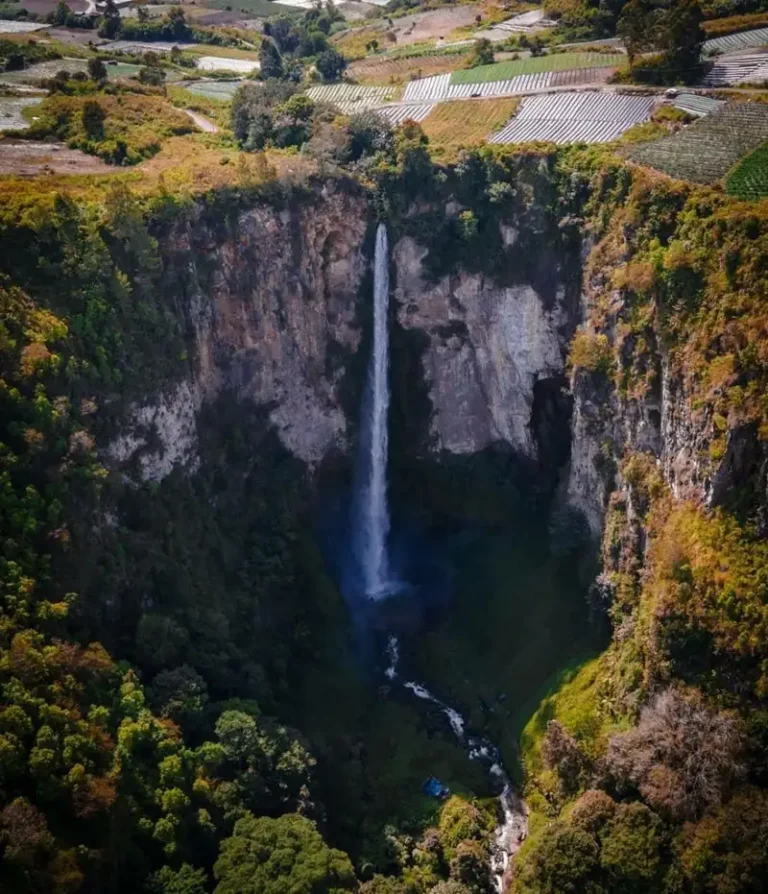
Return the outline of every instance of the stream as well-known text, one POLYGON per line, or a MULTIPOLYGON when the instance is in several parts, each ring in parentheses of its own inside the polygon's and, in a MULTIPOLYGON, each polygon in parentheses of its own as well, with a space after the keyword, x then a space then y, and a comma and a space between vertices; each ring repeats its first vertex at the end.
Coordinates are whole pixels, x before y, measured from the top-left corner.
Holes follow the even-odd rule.
MULTIPOLYGON (((439 699, 421 684, 414 681, 403 681, 401 685, 412 692, 415 697, 436 705, 445 715, 454 734, 465 748, 470 759, 481 762, 496 786, 501 786, 501 792, 498 797, 501 819, 495 831, 491 854, 491 869, 495 887, 500 894, 504 889, 504 881, 511 859, 527 836, 527 812, 524 802, 512 784, 503 766, 499 749, 486 738, 467 732, 465 719, 457 710, 439 699)), ((400 680, 398 669, 400 655, 398 639, 390 634, 387 646, 388 664, 384 672, 388 680, 393 684, 400 680)))

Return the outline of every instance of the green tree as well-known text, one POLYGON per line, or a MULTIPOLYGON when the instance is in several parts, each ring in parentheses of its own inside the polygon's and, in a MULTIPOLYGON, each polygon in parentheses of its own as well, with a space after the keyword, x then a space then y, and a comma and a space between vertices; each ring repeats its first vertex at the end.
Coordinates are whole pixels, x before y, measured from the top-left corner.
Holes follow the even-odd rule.
POLYGON ((483 38, 476 41, 474 47, 473 51, 470 55, 466 67, 470 68, 485 65, 493 64, 495 60, 493 45, 490 40, 483 38))
POLYGON ((275 41, 270 38, 266 38, 262 40, 259 55, 261 77, 266 80, 273 78, 280 78, 283 73, 282 57, 275 41))
POLYGON ((607 889, 600 883, 599 846, 594 837, 579 829, 559 823, 548 827, 545 833, 537 840, 536 845, 518 865, 519 890, 527 894, 603 894, 607 889))
POLYGON ((618 893, 625 892, 644 892, 658 888, 658 878, 661 864, 662 820, 646 806, 638 802, 625 804, 620 804, 600 835, 601 841, 600 863, 612 879, 610 890, 618 893))
POLYGON ((97 58, 90 58, 87 63, 89 76, 92 80, 99 81, 105 81, 107 78, 107 69, 103 61, 97 58))
POLYGON ((64 0, 59 0, 53 14, 53 23, 58 26, 65 26, 68 18, 73 14, 71 9, 64 0))
POLYGON ((358 883, 348 856, 342 852, 328 847, 312 822, 297 815, 285 815, 276 819, 248 815, 237 821, 232 836, 222 842, 219 856, 214 867, 214 875, 218 883, 214 894, 286 894, 289 890, 293 894, 337 894, 358 889, 358 883))
POLYGON ((177 871, 168 866, 164 866, 150 877, 147 887, 150 894, 207 894, 208 889, 206 872, 201 869, 197 869, 185 863, 177 871))
POLYGON ((331 47, 319 54, 315 64, 324 81, 329 82, 338 80, 347 66, 347 61, 335 48, 331 47))
POLYGON ((101 26, 99 30, 100 36, 110 39, 115 39, 120 32, 122 24, 118 8, 113 0, 106 0, 101 26))

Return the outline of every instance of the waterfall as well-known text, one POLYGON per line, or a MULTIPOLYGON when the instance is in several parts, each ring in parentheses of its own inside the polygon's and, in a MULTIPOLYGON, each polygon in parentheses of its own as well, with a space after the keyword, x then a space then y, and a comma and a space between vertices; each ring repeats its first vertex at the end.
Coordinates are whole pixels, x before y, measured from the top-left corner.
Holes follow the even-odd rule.
POLYGON ((361 479, 358 491, 357 524, 357 556, 364 594, 371 599, 384 598, 392 589, 389 574, 387 551, 387 538, 389 530, 389 517, 387 501, 387 458, 388 442, 387 419, 389 400, 388 368, 389 364, 388 324, 389 282, 388 242, 386 226, 380 222, 376 236, 373 301, 373 339, 363 411, 361 431, 361 479))

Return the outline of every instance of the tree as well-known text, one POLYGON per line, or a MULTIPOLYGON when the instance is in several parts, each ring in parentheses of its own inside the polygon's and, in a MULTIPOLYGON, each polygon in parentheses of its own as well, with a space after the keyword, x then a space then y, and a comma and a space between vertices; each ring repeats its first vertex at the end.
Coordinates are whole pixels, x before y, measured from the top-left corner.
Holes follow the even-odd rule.
POLYGON ((575 792, 579 786, 582 773, 586 764, 586 760, 573 736, 568 733, 558 720, 550 720, 547 725, 546 733, 542 743, 542 756, 545 764, 548 768, 556 771, 564 792, 569 793, 575 792))
POLYGON ((149 86, 162 86, 165 81, 166 76, 165 72, 162 68, 158 67, 143 66, 139 71, 138 78, 140 82, 149 86))
POLYGON ((81 115, 83 127, 89 139, 100 139, 103 135, 103 127, 106 117, 106 113, 100 104, 94 100, 87 100, 83 105, 81 115))
POLYGON ((264 79, 279 78, 282 76, 283 70, 281 54, 274 40, 270 38, 266 38, 262 40, 259 56, 261 77, 264 79))
POLYGON ((655 29, 652 21, 656 13, 648 0, 631 0, 625 5, 617 26, 617 35, 622 41, 626 49, 630 65, 632 66, 637 55, 652 50, 655 45, 655 29))
POLYGON ((207 687, 202 677, 192 668, 187 665, 159 673, 152 682, 149 692, 152 706, 160 715, 171 719, 183 726, 200 717, 208 701, 207 687))
POLYGON ((518 867, 518 876, 521 889, 528 894, 602 894, 606 890, 600 882, 599 847, 595 838, 584 831, 561 823, 557 823, 548 827, 545 834, 537 840, 536 845, 518 867))
POLYGON ((189 28, 187 24, 185 12, 181 7, 177 6, 172 8, 169 12, 167 17, 171 35, 175 40, 181 40, 189 37, 189 28))
POLYGON ((71 9, 64 0, 59 0, 53 14, 53 24, 60 26, 66 25, 68 18, 73 14, 71 9))
POLYGON ((312 822, 298 815, 285 815, 275 819, 249 814, 236 822, 233 836, 222 842, 219 855, 214 867, 214 876, 218 883, 214 894, 284 894, 289 891, 299 894, 339 894, 346 891, 357 891, 358 885, 351 862, 345 853, 328 847, 312 822))
POLYGON ((637 728, 611 738, 605 760, 605 768, 619 791, 633 785, 652 807, 677 819, 696 819, 707 809, 721 804, 735 782, 743 776, 744 733, 740 722, 733 715, 709 710, 699 696, 685 696, 670 687, 643 708, 637 728))
POLYGON ((467 64, 468 68, 491 64, 495 61, 493 45, 490 40, 483 38, 475 42, 473 51, 470 55, 467 64))
POLYGON ((118 8, 113 0, 106 0, 101 26, 99 30, 100 36, 110 39, 115 39, 121 30, 121 19, 118 8))
POLYGON ((670 69, 678 74, 680 81, 689 82, 694 80, 699 70, 701 52, 705 37, 702 27, 704 17, 697 0, 674 0, 661 18, 656 47, 661 50, 670 69))
POLYGON ((149 10, 147 6, 142 4, 137 7, 137 17, 139 22, 143 24, 149 22, 150 18, 149 10))
POLYGON ((177 871, 166 865, 151 876, 147 887, 150 894, 207 894, 208 889, 206 873, 201 869, 196 869, 185 862, 177 871))
POLYGON ((347 61, 335 48, 331 47, 319 54, 316 61, 316 67, 325 82, 336 81, 347 67, 347 61))
POLYGON ((658 878, 661 866, 662 824, 660 818, 647 807, 639 802, 618 805, 613 816, 608 822, 600 836, 601 840, 600 863, 612 880, 610 891, 634 891, 641 892, 659 889, 658 878))
POLYGON ((103 81, 107 79, 107 70, 103 61, 97 58, 90 58, 87 63, 88 69, 88 73, 91 79, 97 81, 103 81))

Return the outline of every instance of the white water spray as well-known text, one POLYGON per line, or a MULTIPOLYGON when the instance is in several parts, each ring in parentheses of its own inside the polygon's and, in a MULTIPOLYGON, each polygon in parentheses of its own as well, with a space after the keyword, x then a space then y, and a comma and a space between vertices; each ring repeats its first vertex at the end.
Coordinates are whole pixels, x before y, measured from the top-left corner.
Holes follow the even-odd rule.
POLYGON ((389 400, 388 368, 389 362, 388 327, 389 275, 388 243, 386 226, 381 222, 377 229, 375 250, 373 343, 368 373, 367 390, 364 403, 361 442, 363 450, 361 486, 359 492, 357 550, 364 593, 371 599, 381 599, 392 592, 387 556, 387 538, 389 531, 389 516, 387 500, 387 460, 388 442, 387 419, 389 400))

